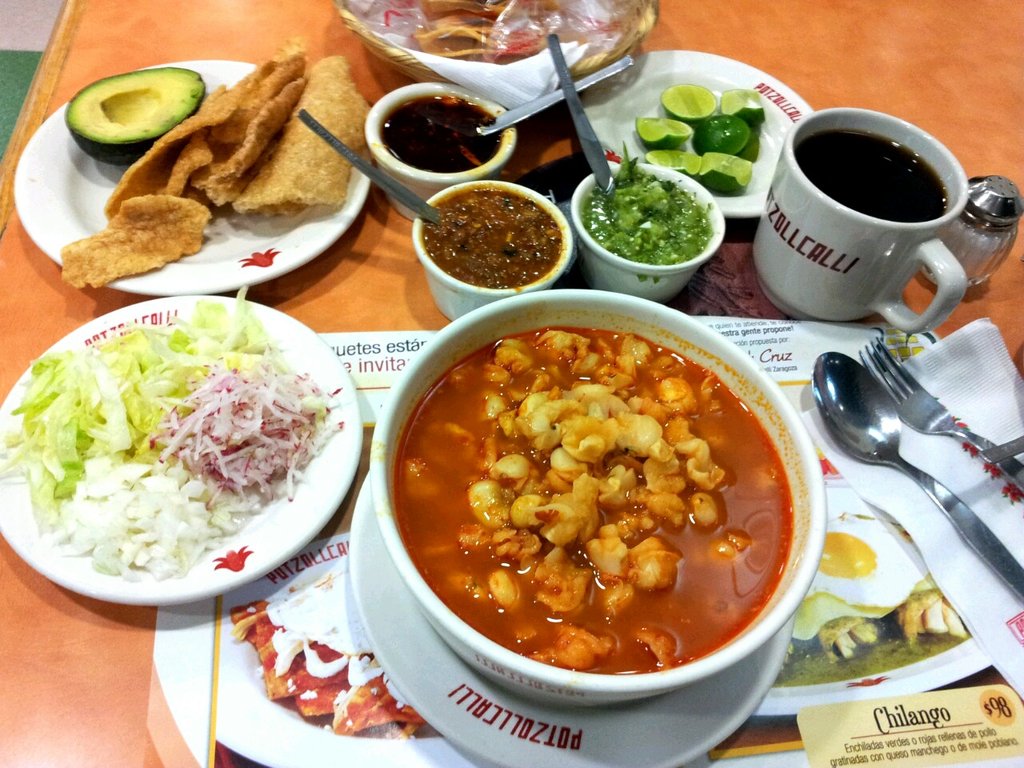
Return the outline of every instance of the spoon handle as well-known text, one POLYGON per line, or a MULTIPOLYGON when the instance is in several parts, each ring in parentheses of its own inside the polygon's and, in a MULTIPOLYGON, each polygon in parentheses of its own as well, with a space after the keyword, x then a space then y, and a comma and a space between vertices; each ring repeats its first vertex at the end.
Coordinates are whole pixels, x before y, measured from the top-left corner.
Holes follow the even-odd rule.
POLYGON ((611 190, 613 181, 603 147, 594 130, 584 110, 582 103, 574 85, 556 34, 550 34, 547 39, 548 47, 560 84, 561 89, 580 142, 583 153, 594 175, 597 184, 605 193, 611 190))
POLYGON ((895 465, 920 485, 925 492, 944 512, 967 545, 1000 577, 1019 599, 1024 600, 1024 568, 991 530, 959 497, 930 475, 900 458, 895 465))
MULTIPOLYGON (((472 133, 483 136, 499 132, 565 99, 564 94, 560 87, 544 94, 531 101, 510 109, 498 115, 493 123, 477 127, 472 133)), ((579 92, 630 67, 634 62, 631 56, 627 55, 622 58, 590 75, 584 77, 574 83, 575 90, 579 92)))
POLYGON ((419 216, 435 224, 440 224, 440 212, 408 188, 393 179, 370 162, 362 157, 339 139, 305 109, 299 109, 298 118, 311 130, 353 166, 377 185, 400 201, 419 216))

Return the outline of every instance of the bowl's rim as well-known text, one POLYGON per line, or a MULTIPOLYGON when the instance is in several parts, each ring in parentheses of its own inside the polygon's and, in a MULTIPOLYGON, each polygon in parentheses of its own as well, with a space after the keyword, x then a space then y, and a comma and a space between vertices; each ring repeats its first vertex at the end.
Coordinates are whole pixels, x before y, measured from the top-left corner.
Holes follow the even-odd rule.
MULTIPOLYGON (((638 161, 637 166, 658 177, 672 182, 695 195, 698 202, 706 207, 712 228, 712 235, 704 250, 692 258, 676 264, 664 265, 649 264, 628 259, 608 249, 595 240, 582 221, 581 210, 584 199, 596 185, 595 177, 591 174, 583 178, 574 190, 569 207, 573 226, 586 251, 609 264, 625 271, 663 278, 674 275, 691 273, 708 261, 716 254, 724 241, 726 226, 725 217, 716 199, 705 187, 695 180, 676 170, 638 161)), ((621 164, 609 161, 613 176, 621 164)))
POLYGON ((496 174, 506 165, 514 152, 517 142, 518 134, 515 126, 508 127, 499 134, 499 143, 492 157, 477 167, 454 173, 448 173, 424 170, 401 161, 387 149, 381 131, 385 119, 402 103, 419 97, 433 95, 454 95, 476 104, 495 116, 507 111, 504 106, 458 85, 441 82, 418 82, 405 85, 388 92, 370 106, 364 121, 364 135, 367 146, 374 160, 393 173, 410 178, 414 178, 423 183, 448 185, 477 179, 496 174))
MULTIPOLYGON (((388 498, 390 486, 386 434, 402 429, 405 419, 431 382, 422 382, 426 355, 417 356, 395 382, 389 402, 380 415, 372 437, 369 474, 377 523, 389 554, 430 623, 442 628, 479 657, 504 667, 519 678, 536 681, 551 691, 571 691, 606 700, 654 695, 688 685, 731 666, 768 642, 793 616, 810 587, 823 550, 827 519, 824 483, 817 452, 797 410, 776 383, 747 354, 714 331, 686 315, 651 300, 616 293, 578 289, 556 289, 499 300, 460 317, 443 328, 430 343, 443 350, 450 341, 470 336, 482 321, 506 320, 527 323, 522 328, 547 326, 544 322, 529 324, 531 313, 546 302, 559 302, 587 314, 611 313, 664 325, 683 324, 687 341, 702 349, 709 342, 718 346, 712 354, 751 380, 781 418, 800 465, 787 474, 800 478, 806 495, 809 521, 801 550, 793 540, 787 567, 792 573, 790 590, 777 599, 759 621, 710 655, 672 669, 633 675, 612 675, 567 670, 524 657, 504 647, 470 627, 442 602, 428 585, 405 550, 388 498)), ((486 340, 441 362, 447 368, 483 344, 486 340)), ((487 339, 522 331, 518 326, 496 334, 486 334, 487 339)))
POLYGON ((571 265, 575 247, 575 234, 571 225, 560 208, 544 195, 526 186, 510 181, 495 179, 476 179, 455 184, 438 191, 427 200, 429 204, 436 205, 448 197, 459 194, 467 189, 488 188, 506 189, 522 196, 535 203, 554 219, 562 234, 563 246, 557 262, 547 273, 536 280, 520 286, 501 288, 490 288, 465 282, 444 271, 429 255, 423 241, 424 221, 420 216, 413 220, 412 233, 413 246, 418 259, 428 275, 450 289, 467 292, 492 299, 512 296, 522 293, 542 289, 552 285, 565 274, 571 265))

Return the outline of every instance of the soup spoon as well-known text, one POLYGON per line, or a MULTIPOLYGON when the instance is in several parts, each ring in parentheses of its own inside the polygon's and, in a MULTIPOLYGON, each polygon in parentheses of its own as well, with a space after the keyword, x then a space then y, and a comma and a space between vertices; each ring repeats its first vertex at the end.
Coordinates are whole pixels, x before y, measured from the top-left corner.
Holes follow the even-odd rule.
POLYGON ((914 480, 945 514, 964 541, 1020 599, 1024 600, 1024 569, 1006 547, 963 501, 933 477, 906 461, 899 453, 902 424, 897 412, 896 402, 862 365, 848 355, 828 351, 817 358, 812 377, 812 390, 819 412, 830 435, 852 456, 862 462, 895 468, 914 480))
POLYGON ((604 191, 610 193, 613 189, 613 181, 603 148, 583 107, 561 49, 558 35, 552 34, 547 37, 548 46, 566 103, 572 119, 585 157, 594 175, 597 186, 604 191))

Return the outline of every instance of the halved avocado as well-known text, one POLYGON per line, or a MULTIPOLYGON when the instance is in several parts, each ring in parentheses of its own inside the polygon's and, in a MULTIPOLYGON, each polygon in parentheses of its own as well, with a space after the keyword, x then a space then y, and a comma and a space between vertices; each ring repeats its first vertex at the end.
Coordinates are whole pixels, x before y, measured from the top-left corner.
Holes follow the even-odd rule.
POLYGON ((101 79, 83 88, 69 102, 65 115, 65 121, 75 141, 84 152, 100 161, 123 165, 130 164, 143 155, 158 138, 196 112, 205 97, 206 87, 200 73, 180 67, 161 67, 130 72, 101 79))

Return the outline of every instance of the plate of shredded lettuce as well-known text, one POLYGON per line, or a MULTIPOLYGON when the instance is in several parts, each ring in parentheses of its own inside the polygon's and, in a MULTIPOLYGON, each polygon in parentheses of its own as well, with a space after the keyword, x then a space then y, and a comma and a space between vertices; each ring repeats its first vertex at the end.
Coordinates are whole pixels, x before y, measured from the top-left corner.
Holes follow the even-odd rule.
POLYGON ((3 456, 0 460, 0 488, 5 500, 0 532, 18 554, 45 577, 71 590, 99 599, 126 604, 167 605, 202 599, 238 587, 277 567, 316 536, 339 508, 356 475, 362 446, 362 427, 354 382, 331 348, 315 332, 282 312, 246 301, 243 292, 236 298, 187 296, 153 300, 126 307, 89 322, 50 348, 20 378, 0 408, 3 456))

